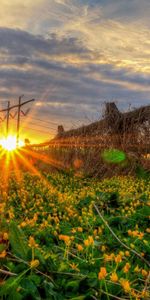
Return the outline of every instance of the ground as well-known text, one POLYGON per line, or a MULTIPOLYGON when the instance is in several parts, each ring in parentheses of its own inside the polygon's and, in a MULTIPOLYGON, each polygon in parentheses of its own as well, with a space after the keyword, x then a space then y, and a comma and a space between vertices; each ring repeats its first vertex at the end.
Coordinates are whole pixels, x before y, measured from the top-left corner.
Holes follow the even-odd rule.
POLYGON ((102 180, 76 177, 72 174, 58 173, 38 176, 25 172, 17 179, 13 173, 7 184, 1 180, 1 195, 0 210, 1 214, 0 255, 0 271, 1 281, 0 299, 40 299, 68 299, 72 300, 91 299, 149 299, 148 292, 149 283, 150 251, 149 237, 150 229, 148 225, 150 210, 150 187, 146 178, 135 178, 127 176, 102 180))

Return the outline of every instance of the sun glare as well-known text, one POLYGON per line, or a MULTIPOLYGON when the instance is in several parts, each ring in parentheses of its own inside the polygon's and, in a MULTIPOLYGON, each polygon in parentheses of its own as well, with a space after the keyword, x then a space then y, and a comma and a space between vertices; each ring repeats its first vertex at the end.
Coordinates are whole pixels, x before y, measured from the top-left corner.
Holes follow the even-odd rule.
MULTIPOLYGON (((0 144, 4 149, 8 151, 12 151, 16 149, 16 137, 14 136, 9 136, 6 138, 0 139, 0 144)), ((22 142, 20 139, 19 144, 18 146, 21 147, 24 145, 23 140, 22 142)))

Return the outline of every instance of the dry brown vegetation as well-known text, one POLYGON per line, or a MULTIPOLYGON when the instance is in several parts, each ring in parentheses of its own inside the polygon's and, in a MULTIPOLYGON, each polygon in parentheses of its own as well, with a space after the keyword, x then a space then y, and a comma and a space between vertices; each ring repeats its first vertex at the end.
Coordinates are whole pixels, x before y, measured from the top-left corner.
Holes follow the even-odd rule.
POLYGON ((69 168, 71 167, 81 172, 92 175, 115 174, 119 172, 132 172, 141 163, 146 169, 150 169, 150 160, 146 158, 150 152, 150 106, 141 107, 130 112, 122 113, 119 111, 115 103, 105 103, 105 110, 103 118, 99 121, 92 123, 91 124, 67 131, 64 130, 62 125, 58 126, 58 134, 54 139, 47 143, 40 145, 43 149, 47 148, 53 158, 63 162, 64 168, 69 168), (124 163, 115 166, 104 162, 100 154, 106 149, 118 149, 126 153, 127 159, 124 163))

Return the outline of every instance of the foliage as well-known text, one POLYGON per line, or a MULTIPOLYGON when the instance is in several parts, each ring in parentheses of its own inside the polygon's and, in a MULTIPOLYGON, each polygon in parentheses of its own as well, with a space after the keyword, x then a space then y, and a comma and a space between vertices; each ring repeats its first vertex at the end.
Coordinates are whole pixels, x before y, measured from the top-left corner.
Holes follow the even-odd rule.
POLYGON ((21 182, 16 182, 13 175, 11 176, 7 193, 3 190, 3 184, 1 180, 1 199, 0 208, 1 218, 0 249, 0 286, 0 299, 23 300, 30 299, 41 300, 64 300, 115 299, 115 295, 121 299, 148 299, 148 277, 149 267, 147 263, 150 259, 150 246, 148 240, 150 230, 148 226, 150 211, 150 187, 146 178, 140 172, 138 178, 129 177, 115 177, 101 181, 94 179, 75 177, 63 172, 54 174, 46 174, 40 177, 25 172, 21 182), (126 245, 128 250, 113 236, 106 224, 108 224, 120 241, 126 245), (105 224, 94 208, 95 203, 107 223, 105 224))

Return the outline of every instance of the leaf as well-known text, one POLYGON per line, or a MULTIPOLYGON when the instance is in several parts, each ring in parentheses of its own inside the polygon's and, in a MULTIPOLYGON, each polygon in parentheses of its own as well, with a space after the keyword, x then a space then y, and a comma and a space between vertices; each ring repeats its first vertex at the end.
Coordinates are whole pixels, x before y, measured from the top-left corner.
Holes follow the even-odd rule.
POLYGON ((27 273, 29 269, 28 269, 24 271, 15 278, 10 278, 5 282, 0 291, 0 296, 9 295, 12 293, 13 293, 14 289, 15 291, 16 289, 17 288, 19 284, 22 279, 22 278, 26 273, 26 271, 27 273))
POLYGON ((10 238, 9 236, 10 243, 15 255, 16 255, 23 259, 27 259, 27 253, 29 248, 24 235, 23 231, 19 228, 18 227, 16 223, 12 221, 10 224, 10 238))
POLYGON ((7 299, 10 300, 22 300, 23 298, 24 297, 15 290, 14 290, 9 294, 7 299))
POLYGON ((71 281, 70 281, 67 283, 65 288, 68 290, 75 291, 77 291, 79 289, 79 285, 80 281, 78 280, 73 280, 71 281))
POLYGON ((68 300, 83 300, 87 297, 85 296, 79 296, 77 297, 71 298, 68 300))
POLYGON ((52 282, 47 282, 46 279, 43 283, 44 289, 45 289, 46 297, 48 297, 49 300, 52 299, 59 299, 59 297, 57 297, 58 295, 54 290, 54 286, 52 282))

